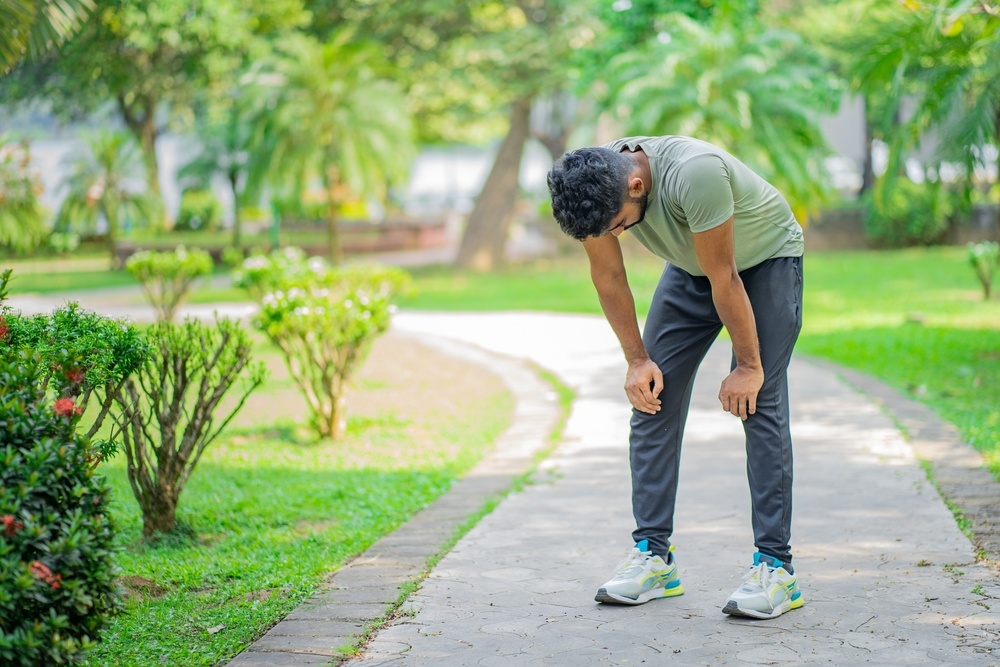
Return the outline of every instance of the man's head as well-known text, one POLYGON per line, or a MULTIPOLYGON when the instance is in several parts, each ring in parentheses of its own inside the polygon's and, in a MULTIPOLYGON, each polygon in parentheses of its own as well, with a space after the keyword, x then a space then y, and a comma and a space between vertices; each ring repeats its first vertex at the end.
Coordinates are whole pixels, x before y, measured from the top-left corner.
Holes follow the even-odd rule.
POLYGON ((635 166, 629 155, 604 148, 583 148, 568 153, 558 160, 548 175, 548 185, 551 195, 554 216, 565 233, 578 240, 582 240, 616 230, 623 230, 643 220, 647 199, 640 180, 637 187, 630 177, 635 166))

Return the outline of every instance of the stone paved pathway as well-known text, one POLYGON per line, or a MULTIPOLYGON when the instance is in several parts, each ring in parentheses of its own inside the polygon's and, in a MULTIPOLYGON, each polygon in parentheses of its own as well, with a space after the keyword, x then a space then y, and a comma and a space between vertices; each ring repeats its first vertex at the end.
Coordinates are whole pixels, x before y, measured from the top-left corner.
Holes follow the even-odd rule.
POLYGON ((521 314, 464 316, 405 313, 397 322, 400 329, 471 341, 487 349, 533 360, 558 374, 579 393, 561 449, 546 462, 539 482, 508 498, 445 557, 406 605, 406 613, 380 632, 352 667, 383 665, 538 665, 671 664, 1000 665, 1000 586, 993 572, 976 562, 969 539, 963 535, 891 420, 868 398, 847 387, 831 370, 795 360, 790 371, 797 475, 793 547, 807 606, 769 622, 736 621, 719 610, 746 567, 752 550, 741 428, 736 420, 717 408, 716 387, 728 368, 729 352, 718 344, 705 363, 697 385, 683 453, 675 543, 686 595, 627 609, 594 604, 593 594, 628 550, 631 527, 626 443, 628 406, 620 389, 624 365, 610 330, 599 318, 521 314))

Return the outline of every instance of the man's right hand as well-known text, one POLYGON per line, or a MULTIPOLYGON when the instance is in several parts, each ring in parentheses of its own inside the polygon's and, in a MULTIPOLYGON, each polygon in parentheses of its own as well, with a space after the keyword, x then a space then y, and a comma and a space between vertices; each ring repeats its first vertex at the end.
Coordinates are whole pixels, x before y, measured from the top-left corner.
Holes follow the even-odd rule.
POLYGON ((626 393, 633 407, 637 410, 650 414, 654 414, 660 410, 660 401, 658 397, 663 388, 663 376, 658 366, 649 357, 629 362, 625 386, 626 393))

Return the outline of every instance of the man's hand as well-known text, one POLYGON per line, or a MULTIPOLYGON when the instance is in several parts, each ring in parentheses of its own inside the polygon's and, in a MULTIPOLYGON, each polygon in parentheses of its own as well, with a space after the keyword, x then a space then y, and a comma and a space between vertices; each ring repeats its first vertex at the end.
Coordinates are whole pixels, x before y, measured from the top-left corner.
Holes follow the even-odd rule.
POLYGON ((764 373, 759 367, 749 368, 739 365, 722 383, 719 394, 719 399, 722 404, 722 408, 745 421, 750 415, 755 413, 757 396, 764 380, 764 373))
POLYGON ((635 409, 650 414, 654 414, 660 410, 660 401, 658 397, 663 388, 663 378, 662 373, 658 366, 649 358, 645 358, 629 362, 625 386, 625 390, 630 402, 635 409))

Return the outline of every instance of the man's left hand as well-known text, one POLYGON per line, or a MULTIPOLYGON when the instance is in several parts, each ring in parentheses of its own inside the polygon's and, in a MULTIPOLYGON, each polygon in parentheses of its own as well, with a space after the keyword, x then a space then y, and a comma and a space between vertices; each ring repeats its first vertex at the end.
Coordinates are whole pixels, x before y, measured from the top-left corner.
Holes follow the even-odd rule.
POLYGON ((740 417, 744 421, 752 414, 756 413, 756 406, 757 396, 763 384, 764 376, 762 369, 739 366, 722 382, 719 395, 723 410, 740 417))

